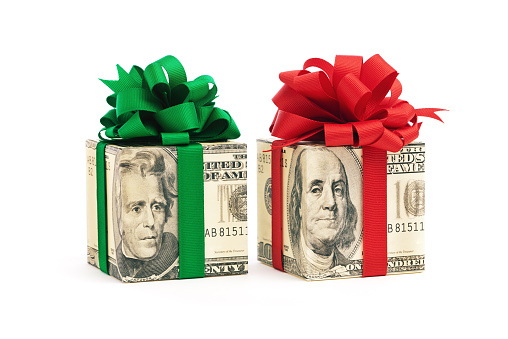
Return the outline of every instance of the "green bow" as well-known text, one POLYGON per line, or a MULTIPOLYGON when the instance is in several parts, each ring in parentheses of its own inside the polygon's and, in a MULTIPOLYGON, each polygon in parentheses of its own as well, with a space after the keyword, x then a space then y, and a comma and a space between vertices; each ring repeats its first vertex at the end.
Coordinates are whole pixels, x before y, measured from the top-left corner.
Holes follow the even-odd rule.
POLYGON ((145 70, 137 66, 133 66, 129 74, 117 64, 119 80, 100 80, 111 89, 114 93, 107 98, 107 102, 113 108, 101 118, 100 122, 104 126, 99 133, 99 138, 104 141, 140 138, 160 142, 164 145, 177 145, 188 144, 192 141, 202 142, 238 138, 240 133, 234 121, 228 112, 217 107, 213 101, 217 96, 217 88, 212 77, 207 75, 200 76, 192 81, 187 81, 185 70, 177 58, 171 56, 167 56, 147 66, 145 70), (105 135, 108 139, 102 136, 103 130, 105 135))
POLYGON ((99 142, 96 149, 97 169, 98 250, 99 266, 103 272, 108 273, 108 250, 106 189, 105 148, 107 143, 130 140, 142 143, 154 142, 164 145, 182 145, 177 147, 178 157, 178 184, 179 200, 178 204, 179 228, 179 278, 203 277, 205 273, 204 224, 203 146, 195 142, 214 141, 239 138, 240 132, 228 112, 214 106, 217 88, 212 77, 205 75, 199 77, 192 81, 187 81, 185 71, 179 60, 172 56, 166 56, 143 69, 134 65, 129 73, 117 65, 119 80, 102 80, 114 93, 107 98, 107 103, 114 108, 101 118, 100 122, 104 126, 99 133, 99 138, 104 142, 99 142), (103 130, 107 138, 102 137, 103 130))

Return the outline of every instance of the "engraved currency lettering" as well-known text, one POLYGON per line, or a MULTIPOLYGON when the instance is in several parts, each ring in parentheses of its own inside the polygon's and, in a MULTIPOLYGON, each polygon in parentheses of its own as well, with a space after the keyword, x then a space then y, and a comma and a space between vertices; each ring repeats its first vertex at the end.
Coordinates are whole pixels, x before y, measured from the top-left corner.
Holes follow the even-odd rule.
POLYGON ((224 180, 247 180, 247 171, 237 171, 239 172, 232 171, 226 172, 224 172, 221 179, 224 180))
POLYGON ((387 160, 388 158, 388 164, 402 164, 419 163, 423 163, 425 159, 423 153, 397 153, 393 154, 389 154, 387 160))
POLYGON ((387 273, 394 273, 416 271, 420 271, 425 269, 425 260, 424 255, 417 255, 413 256, 393 257, 388 257, 387 273))
POLYGON ((425 172, 424 160, 425 162, 425 153, 422 145, 421 147, 404 147, 400 152, 396 153, 389 153, 387 156, 387 170, 388 174, 416 173, 425 172))
POLYGON ((424 172, 425 168, 424 163, 404 163, 400 164, 392 164, 388 165, 388 173, 390 174, 407 173, 415 173, 424 172))
MULTIPOLYGON (((203 164, 204 172, 204 181, 217 181, 221 180, 225 181, 246 180, 247 178, 247 162, 237 161, 223 161, 219 162, 206 162, 203 164)), ((241 159, 246 159, 246 155, 244 153, 241 159)))
POLYGON ((205 263, 205 276, 212 276, 231 275, 235 275, 242 274, 246 273, 246 262, 233 262, 228 264, 220 263, 205 263))
POLYGON ((258 163, 271 164, 271 153, 269 152, 259 152, 257 155, 257 161, 258 163))
POLYGON ((232 169, 239 169, 243 168, 243 163, 240 161, 224 161, 220 162, 204 162, 203 166, 205 171, 217 170, 232 169))
POLYGON ((271 244, 267 243, 259 242, 258 245, 258 256, 270 260, 272 260, 272 248, 271 244))
POLYGON ((217 181, 221 180, 225 181, 246 180, 247 180, 247 171, 227 171, 225 172, 204 172, 204 181, 217 181))
POLYGON ((204 172, 204 181, 218 181, 221 176, 221 173, 219 172, 204 172))
POLYGON ((88 165, 92 166, 96 166, 96 157, 94 156, 89 156, 88 155, 87 160, 88 165))

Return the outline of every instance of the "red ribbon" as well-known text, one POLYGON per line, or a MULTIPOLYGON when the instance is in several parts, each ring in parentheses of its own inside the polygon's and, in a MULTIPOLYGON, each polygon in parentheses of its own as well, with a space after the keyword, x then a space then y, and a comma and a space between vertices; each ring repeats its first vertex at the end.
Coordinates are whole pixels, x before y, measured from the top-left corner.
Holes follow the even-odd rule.
POLYGON ((327 146, 368 146, 363 148, 364 197, 363 254, 363 276, 386 275, 387 263, 386 238, 386 151, 396 152, 417 138, 421 124, 417 117, 429 117, 442 121, 434 112, 443 110, 434 108, 416 109, 407 102, 399 99, 402 89, 401 83, 396 79, 398 73, 377 54, 364 62, 361 56, 336 56, 334 65, 318 58, 309 59, 304 64, 304 69, 280 73, 279 79, 285 84, 272 100, 279 109, 269 129, 272 135, 285 140, 275 142, 272 146, 273 153, 272 174, 272 261, 274 267, 283 270, 282 259, 282 233, 280 148, 291 145, 301 140, 324 140, 327 146), (311 67, 319 68, 317 72, 307 71, 311 67))

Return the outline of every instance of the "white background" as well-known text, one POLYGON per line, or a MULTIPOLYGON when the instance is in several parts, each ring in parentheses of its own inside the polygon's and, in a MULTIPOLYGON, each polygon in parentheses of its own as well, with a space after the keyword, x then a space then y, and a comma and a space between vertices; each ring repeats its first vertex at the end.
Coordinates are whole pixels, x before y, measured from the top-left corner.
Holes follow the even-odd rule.
POLYGON ((251 2, 229 1, 47 1, 23 1, 1 5, 0 34, 2 50, 0 54, 2 164, 1 169, 2 228, 1 237, 1 331, 15 337, 169 337, 196 334, 208 337, 366 337, 373 334, 383 337, 500 337, 506 335, 507 205, 506 159, 507 91, 506 15, 500 1, 255 1, 251 2), (307 58, 320 57, 332 62, 336 54, 364 55, 365 59, 379 52, 399 73, 404 90, 401 97, 417 107, 442 107, 450 110, 441 114, 445 124, 428 119, 424 122, 420 140, 427 142, 426 189, 426 273, 420 274, 309 283, 256 262, 255 138, 270 136, 267 129, 276 111, 271 99, 281 85, 278 72, 301 68, 307 58), (104 99, 111 93, 97 78, 116 79, 116 63, 128 69, 134 64, 143 67, 169 53, 180 59, 191 78, 204 74, 213 75, 220 91, 217 106, 230 111, 243 134, 240 140, 249 143, 249 274, 244 276, 133 284, 123 284, 86 264, 85 139, 97 136, 100 118, 109 108, 104 99))

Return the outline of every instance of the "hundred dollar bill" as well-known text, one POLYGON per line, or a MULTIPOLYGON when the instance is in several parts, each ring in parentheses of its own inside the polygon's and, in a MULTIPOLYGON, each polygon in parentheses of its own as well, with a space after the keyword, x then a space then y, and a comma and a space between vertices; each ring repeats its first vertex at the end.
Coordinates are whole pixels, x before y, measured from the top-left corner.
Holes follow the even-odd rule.
MULTIPOLYGON (((316 143, 301 143, 282 149, 282 189, 283 265, 286 272, 310 280, 362 276, 363 187, 362 149, 353 147, 329 147, 316 143)), ((388 261, 387 274, 420 272, 424 270, 424 239, 425 187, 424 176, 425 144, 415 143, 403 147, 400 152, 387 154, 387 239, 388 261)), ((272 246, 271 223, 272 206, 271 195, 271 152, 262 152, 271 149, 272 139, 258 139, 257 144, 258 248, 258 260, 272 267, 272 246)))
MULTIPOLYGON (((108 229, 108 273, 124 282, 135 282, 178 278, 179 267, 178 204, 178 178, 177 167, 178 155, 176 146, 129 146, 107 145, 106 150, 106 173, 108 229)), ((247 144, 232 142, 217 142, 215 143, 203 143, 204 201, 205 277, 244 274, 248 271, 247 233, 247 144)), ((97 141, 87 140, 86 145, 87 167, 88 263, 99 268, 98 257, 97 207, 96 202, 96 149, 97 141)))

